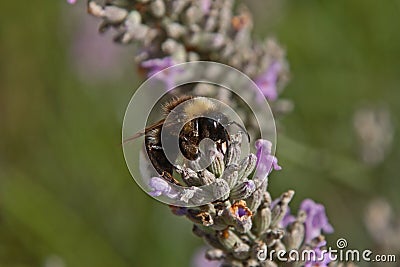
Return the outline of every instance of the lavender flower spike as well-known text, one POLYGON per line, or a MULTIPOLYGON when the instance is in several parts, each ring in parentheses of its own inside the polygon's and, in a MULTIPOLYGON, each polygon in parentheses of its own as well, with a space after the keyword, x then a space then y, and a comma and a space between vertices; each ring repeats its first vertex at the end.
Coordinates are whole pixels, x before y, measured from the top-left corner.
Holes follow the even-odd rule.
POLYGON ((173 188, 168 184, 168 182, 163 179, 159 177, 154 177, 150 179, 149 185, 152 189, 152 191, 148 193, 153 197, 164 195, 170 198, 176 198, 178 194, 174 192, 173 188))
POLYGON ((255 178, 256 178, 260 181, 264 181, 273 169, 276 170, 282 170, 281 166, 278 165, 278 161, 276 157, 272 155, 271 156, 272 148, 272 144, 270 141, 262 139, 258 139, 255 143, 255 147, 257 151, 256 154, 257 159, 256 168, 255 178))
POLYGON ((301 203, 300 210, 304 211, 307 215, 305 223, 305 243, 309 243, 315 238, 321 235, 321 232, 327 233, 331 233, 334 231, 332 226, 329 224, 328 219, 326 215, 324 205, 316 203, 310 199, 306 199, 301 203))
MULTIPOLYGON (((180 174, 183 185, 183 193, 178 193, 174 185, 159 177, 152 177, 149 182, 149 195, 167 197, 190 205, 183 207, 171 206, 173 213, 179 216, 184 216, 194 223, 193 233, 209 244, 213 249, 206 251, 206 258, 214 262, 203 261, 205 257, 200 257, 193 263, 203 267, 211 267, 212 262, 220 266, 282 266, 282 262, 275 258, 266 260, 261 258, 259 253, 271 248, 288 252, 294 250, 302 251, 307 248, 313 249, 316 256, 303 263, 307 267, 315 266, 326 267, 329 261, 326 257, 320 257, 325 243, 321 232, 329 233, 334 230, 329 223, 323 206, 310 200, 305 200, 301 205, 301 209, 296 217, 292 216, 288 206, 294 194, 294 190, 289 190, 273 203, 267 188, 268 177, 272 170, 281 170, 277 159, 272 153, 272 143, 262 139, 255 142, 256 154, 244 155, 242 160, 241 133, 231 135, 227 143, 227 152, 217 154, 211 158, 210 166, 206 170, 196 171, 189 164, 182 166, 174 165, 174 176, 180 174), (216 201, 200 206, 195 205, 197 201, 201 202, 204 193, 210 193, 217 197, 216 201), (209 191, 203 190, 197 186, 215 184, 209 191), (250 177, 254 171, 255 178, 250 177)), ((288 66, 285 59, 285 53, 273 39, 260 42, 251 38, 253 22, 250 10, 232 0, 200 0, 196 1, 184 0, 110 0, 98 5, 97 0, 88 0, 88 12, 102 20, 100 28, 102 32, 110 28, 116 29, 115 41, 125 44, 133 42, 139 47, 134 57, 140 68, 148 77, 156 79, 164 85, 168 91, 178 84, 178 79, 184 70, 172 66, 177 63, 200 61, 213 61, 228 65, 241 71, 254 81, 268 101, 276 101, 272 107, 274 112, 279 113, 287 109, 278 103, 278 84, 282 85, 287 78, 288 66)), ((216 86, 202 86, 192 85, 179 89, 181 93, 228 99, 232 94, 220 94, 216 86)), ((242 109, 232 96, 232 107, 242 109)), ((251 125, 252 116, 247 116, 245 124, 251 125)), ((289 262, 287 266, 299 266, 289 262)), ((77 0, 66 0, 71 3, 77 0)))

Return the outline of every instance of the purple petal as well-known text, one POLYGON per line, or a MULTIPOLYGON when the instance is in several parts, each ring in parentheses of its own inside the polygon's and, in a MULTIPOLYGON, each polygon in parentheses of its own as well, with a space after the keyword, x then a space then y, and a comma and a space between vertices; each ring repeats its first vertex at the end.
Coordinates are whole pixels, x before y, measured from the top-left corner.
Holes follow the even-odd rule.
POLYGON ((263 181, 265 180, 272 170, 272 169, 277 170, 282 170, 281 166, 278 165, 278 161, 276 157, 272 155, 271 156, 272 148, 272 144, 271 142, 267 140, 260 139, 255 142, 256 154, 257 158, 256 169, 255 177, 260 180, 263 181))
POLYGON ((154 197, 158 197, 158 196, 162 195, 162 191, 153 191, 149 192, 150 195, 154 197))
POLYGON ((282 167, 278 165, 278 159, 276 157, 272 156, 271 155, 272 159, 272 163, 273 169, 278 171, 283 169, 282 168, 282 167))
POLYGON ((333 228, 328 221, 325 210, 324 205, 316 203, 310 199, 305 199, 301 204, 300 209, 304 211, 307 216, 305 223, 305 243, 309 243, 313 239, 319 236, 322 232, 327 233, 332 233, 334 229, 333 228))
POLYGON ((173 65, 173 62, 171 57, 164 57, 166 58, 156 59, 150 59, 142 62, 141 65, 144 68, 148 70, 148 77, 149 77, 164 69, 169 67, 173 65))
POLYGON ((150 179, 149 186, 153 190, 148 193, 153 196, 158 196, 163 195, 167 196, 171 198, 175 198, 177 195, 171 187, 169 183, 163 179, 159 177, 154 177, 150 179))
POLYGON ((152 189, 158 191, 165 192, 163 191, 167 191, 171 188, 170 187, 166 181, 161 178, 157 177, 152 177, 149 184, 152 189))
POLYGON ((280 73, 282 69, 282 65, 279 61, 274 61, 268 68, 265 72, 255 79, 256 84, 267 99, 272 101, 276 100, 278 96, 277 85, 278 78, 280 73))

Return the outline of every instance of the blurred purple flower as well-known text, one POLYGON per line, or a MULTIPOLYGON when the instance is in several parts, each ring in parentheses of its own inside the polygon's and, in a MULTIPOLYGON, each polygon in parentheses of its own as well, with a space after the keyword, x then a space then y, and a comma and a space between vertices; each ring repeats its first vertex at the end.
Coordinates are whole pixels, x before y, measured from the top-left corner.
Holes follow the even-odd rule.
MULTIPOLYGON (((100 35, 95 30, 98 26, 98 22, 85 14, 74 9, 69 16, 74 18, 74 31, 72 34, 69 59, 70 59, 73 71, 75 71, 81 80, 91 84, 116 79, 120 79, 124 72, 122 70, 127 63, 125 59, 127 52, 121 47, 117 46, 106 38, 112 34, 110 31, 100 35)), ((75 5, 86 5, 81 1, 76 1, 75 5)))
POLYGON ((76 0, 68 0, 66 1, 70 4, 75 4, 76 2, 76 0))
POLYGON ((158 58, 146 60, 141 63, 141 66, 147 70, 147 75, 148 77, 152 76, 158 72, 173 65, 173 61, 171 57, 163 57, 165 58, 158 59, 158 58))
POLYGON ((169 69, 160 73, 159 72, 174 65, 174 60, 170 57, 163 57, 165 58, 155 59, 151 59, 144 61, 141 63, 141 67, 145 69, 147 72, 147 77, 150 77, 156 74, 155 78, 165 83, 167 91, 169 91, 175 87, 175 76, 183 71, 179 68, 175 68, 169 69))
POLYGON ((311 258, 306 260, 304 267, 327 267, 328 265, 331 261, 330 253, 329 253, 326 251, 322 252, 321 247, 325 246, 326 244, 326 240, 322 241, 315 247, 313 249, 315 253, 316 254, 310 254, 311 256, 311 258))
POLYGON ((321 232, 327 233, 331 233, 334 231, 333 227, 329 224, 328 219, 326 215, 324 205, 316 203, 310 199, 306 199, 301 203, 300 210, 304 211, 307 215, 305 223, 305 243, 309 243, 313 239, 321 235, 321 232))
POLYGON ((159 177, 154 177, 150 179, 149 186, 151 187, 152 191, 149 192, 150 195, 154 197, 164 195, 170 198, 176 198, 178 194, 177 194, 169 184, 168 182, 163 179, 159 177))
POLYGON ((192 267, 219 267, 221 263, 220 261, 211 261, 206 258, 205 255, 207 249, 204 247, 199 249, 195 252, 192 262, 192 267))
POLYGON ((282 170, 281 166, 278 165, 278 161, 276 157, 272 155, 271 156, 272 148, 272 144, 270 141, 262 139, 258 139, 255 143, 257 161, 256 165, 257 167, 256 171, 255 176, 259 181, 264 181, 273 169, 276 170, 282 170))
POLYGON ((280 73, 282 69, 282 65, 280 62, 276 61, 270 65, 264 73, 257 77, 254 81, 259 88, 263 94, 267 99, 272 101, 276 100, 278 96, 277 85, 278 78, 280 73))

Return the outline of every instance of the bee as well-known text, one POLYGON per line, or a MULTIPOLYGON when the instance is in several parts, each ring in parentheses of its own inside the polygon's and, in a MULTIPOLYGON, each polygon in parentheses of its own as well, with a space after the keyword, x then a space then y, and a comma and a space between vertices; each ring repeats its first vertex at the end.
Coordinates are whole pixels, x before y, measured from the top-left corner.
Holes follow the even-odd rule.
POLYGON ((216 104, 208 98, 188 96, 183 96, 174 98, 163 106, 164 114, 164 118, 146 128, 125 141, 128 141, 139 137, 145 135, 145 147, 151 163, 157 172, 168 181, 179 185, 179 182, 172 177, 174 165, 169 161, 164 151, 168 146, 173 145, 172 138, 178 138, 179 148, 183 156, 190 161, 197 160, 201 155, 200 147, 200 142, 205 138, 211 139, 219 152, 225 155, 231 138, 225 127, 235 124, 242 129, 244 128, 235 122, 230 122, 227 116, 218 110, 216 104), (177 132, 174 122, 186 121, 181 130, 177 132), (166 138, 161 143, 161 135, 162 131, 166 131, 166 138), (181 104, 183 108, 178 111, 173 110, 181 104), (167 116, 172 116, 171 122, 166 123, 167 116))

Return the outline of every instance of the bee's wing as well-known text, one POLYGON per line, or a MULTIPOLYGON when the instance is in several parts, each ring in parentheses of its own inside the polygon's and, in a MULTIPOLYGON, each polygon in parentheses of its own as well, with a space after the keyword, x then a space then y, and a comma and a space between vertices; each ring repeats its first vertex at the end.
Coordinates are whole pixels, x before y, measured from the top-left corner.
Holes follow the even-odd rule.
POLYGON ((128 142, 136 139, 144 135, 148 132, 162 126, 164 123, 165 119, 163 119, 146 128, 142 131, 137 133, 130 137, 124 140, 123 143, 124 144, 128 142))
POLYGON ((166 119, 161 119, 161 120, 150 126, 146 128, 142 131, 137 133, 130 137, 124 140, 123 143, 124 144, 127 142, 131 141, 140 137, 153 130, 163 126, 166 127, 171 127, 175 125, 181 125, 181 122, 178 120, 173 120, 166 125, 164 125, 166 119))

